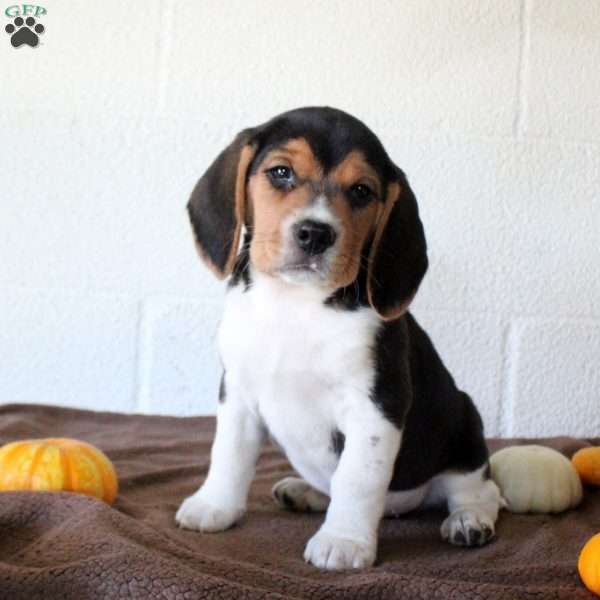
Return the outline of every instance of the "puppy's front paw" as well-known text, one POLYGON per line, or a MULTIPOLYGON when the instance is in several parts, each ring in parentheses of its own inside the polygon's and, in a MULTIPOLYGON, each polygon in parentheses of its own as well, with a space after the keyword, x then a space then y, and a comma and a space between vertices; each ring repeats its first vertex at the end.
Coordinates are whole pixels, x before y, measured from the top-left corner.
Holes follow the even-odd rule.
POLYGON ((309 541, 304 552, 304 559, 318 568, 331 569, 365 568, 373 565, 376 555, 376 544, 334 536, 319 530, 309 541))
POLYGON ((471 508, 457 509, 446 518, 441 527, 441 534, 443 538, 454 545, 471 547, 474 546, 482 546, 492 539, 494 535, 494 523, 490 516, 484 511, 471 508))
POLYGON ((240 519, 245 510, 232 508, 214 506, 203 498, 200 492, 197 493, 185 499, 177 512, 175 519, 178 525, 183 528, 209 533, 222 531, 227 529, 240 519))

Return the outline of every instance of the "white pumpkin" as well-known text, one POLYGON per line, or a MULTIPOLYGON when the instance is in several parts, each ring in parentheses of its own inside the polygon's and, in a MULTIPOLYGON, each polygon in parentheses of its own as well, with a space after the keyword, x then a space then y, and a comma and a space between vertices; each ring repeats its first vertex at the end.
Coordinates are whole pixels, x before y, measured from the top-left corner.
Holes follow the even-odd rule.
POLYGON ((537 445, 507 447, 493 454, 490 459, 491 475, 508 504, 507 509, 515 513, 557 513, 577 506, 582 498, 582 486, 580 477, 570 461, 558 451, 537 445))

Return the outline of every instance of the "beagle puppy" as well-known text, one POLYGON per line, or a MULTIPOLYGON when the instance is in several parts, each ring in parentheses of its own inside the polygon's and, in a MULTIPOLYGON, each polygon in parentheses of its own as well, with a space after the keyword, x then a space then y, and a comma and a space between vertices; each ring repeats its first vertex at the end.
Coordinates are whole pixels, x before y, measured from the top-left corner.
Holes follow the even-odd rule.
POLYGON ((450 513, 441 526, 441 537, 459 546, 478 546, 490 541, 503 500, 490 475, 482 421, 470 397, 458 389, 428 337, 407 310, 427 269, 426 243, 415 198, 404 173, 392 162, 378 138, 361 121, 342 111, 326 107, 310 107, 289 111, 260 126, 243 130, 215 160, 197 184, 187 205, 199 256, 218 277, 230 279, 217 341, 224 368, 209 472, 200 489, 181 504, 175 519, 182 528, 214 533, 231 527, 244 513, 261 446, 268 436, 285 454, 299 476, 285 478, 273 487, 273 497, 284 509, 326 512, 324 522, 305 547, 304 560, 325 569, 360 568, 372 565, 376 557, 378 524, 384 515, 394 516, 422 507, 445 505, 450 513))

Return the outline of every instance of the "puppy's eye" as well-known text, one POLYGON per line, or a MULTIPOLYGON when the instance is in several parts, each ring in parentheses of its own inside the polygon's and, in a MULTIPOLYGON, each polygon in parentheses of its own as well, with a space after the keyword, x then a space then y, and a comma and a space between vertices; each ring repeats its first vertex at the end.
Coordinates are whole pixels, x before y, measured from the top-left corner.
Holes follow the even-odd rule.
POLYGON ((277 179, 290 179, 292 172, 290 168, 282 165, 279 165, 268 169, 267 173, 268 172, 272 178, 277 179))
POLYGON ((366 203, 373 197, 374 193, 372 189, 368 185, 364 184, 356 184, 349 189, 349 192, 352 199, 360 203, 366 203))
POLYGON ((268 169, 265 172, 269 178, 273 186, 277 188, 290 189, 294 183, 294 172, 290 167, 283 165, 277 165, 268 169))

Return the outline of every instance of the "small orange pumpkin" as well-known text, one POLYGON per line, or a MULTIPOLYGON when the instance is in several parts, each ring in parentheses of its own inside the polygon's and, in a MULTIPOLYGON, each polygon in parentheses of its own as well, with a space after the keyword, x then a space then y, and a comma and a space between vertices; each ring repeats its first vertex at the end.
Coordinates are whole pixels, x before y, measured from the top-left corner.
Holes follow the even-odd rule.
POLYGON ((589 540, 584 546, 580 554, 578 564, 578 568, 580 576, 583 582, 590 591, 600 596, 600 534, 597 534, 589 540))
POLYGON ((600 485, 600 446, 590 447, 581 449, 574 454, 571 460, 581 479, 584 484, 593 485, 600 485))
POLYGON ((30 490, 35 491, 71 491, 94 496, 109 503, 113 502, 118 491, 118 484, 114 466, 105 454, 96 447, 78 440, 63 438, 25 440, 10 443, 0 448, 0 491, 30 490))

